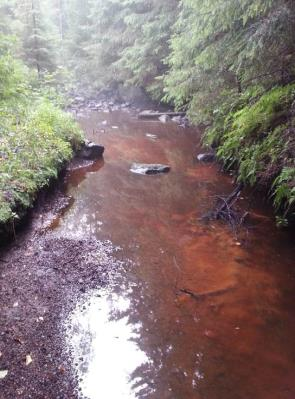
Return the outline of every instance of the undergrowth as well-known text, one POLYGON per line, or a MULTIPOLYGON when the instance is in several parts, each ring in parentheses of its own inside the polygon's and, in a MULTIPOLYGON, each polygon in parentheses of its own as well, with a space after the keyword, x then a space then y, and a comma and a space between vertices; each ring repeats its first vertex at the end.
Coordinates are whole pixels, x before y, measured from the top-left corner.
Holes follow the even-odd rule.
POLYGON ((17 124, 10 120, 11 126, 2 135, 0 141, 0 223, 5 223, 14 218, 17 217, 16 212, 18 208, 25 208, 30 207, 38 190, 47 185, 52 177, 57 177, 58 172, 64 163, 71 158, 74 148, 78 146, 82 139, 81 132, 70 116, 46 101, 37 105, 35 110, 29 110, 24 120, 17 124))
POLYGON ((225 102, 223 108, 216 111, 216 116, 214 124, 206 130, 204 140, 206 144, 217 147, 217 157, 225 163, 227 169, 235 168, 238 172, 238 181, 248 184, 262 186, 267 190, 276 210, 278 224, 285 225, 295 216, 295 101, 295 83, 284 86, 276 87, 262 94, 258 87, 254 96, 253 90, 232 98, 231 101, 225 102))
POLYGON ((0 128, 0 224, 2 225, 12 221, 19 216, 17 212, 31 206, 38 190, 47 185, 52 177, 56 177, 63 164, 72 157, 73 151, 78 148, 83 139, 82 133, 76 123, 69 114, 63 112, 53 97, 49 100, 48 89, 43 87, 21 62, 14 59, 11 55, 5 41, 0 36, 0 115, 1 119, 0 128))

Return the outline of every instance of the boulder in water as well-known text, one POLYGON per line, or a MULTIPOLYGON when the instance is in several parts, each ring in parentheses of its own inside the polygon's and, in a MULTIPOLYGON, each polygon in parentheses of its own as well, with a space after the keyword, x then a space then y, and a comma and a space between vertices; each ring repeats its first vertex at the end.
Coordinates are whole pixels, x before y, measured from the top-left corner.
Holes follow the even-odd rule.
POLYGON ((84 143, 82 148, 81 149, 78 153, 78 156, 83 159, 92 160, 100 159, 101 158, 103 154, 105 149, 104 146, 97 144, 94 143, 89 141, 84 143))
POLYGON ((138 174, 147 175, 151 175, 163 173, 167 173, 171 170, 170 166, 161 164, 147 164, 133 163, 130 169, 131 172, 138 174))

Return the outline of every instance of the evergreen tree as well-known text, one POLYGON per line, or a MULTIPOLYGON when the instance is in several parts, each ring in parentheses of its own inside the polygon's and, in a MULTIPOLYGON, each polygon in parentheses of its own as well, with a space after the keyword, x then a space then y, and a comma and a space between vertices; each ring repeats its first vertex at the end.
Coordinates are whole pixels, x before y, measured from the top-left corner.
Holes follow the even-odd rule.
POLYGON ((36 69, 39 77, 46 71, 53 71, 55 67, 55 57, 53 49, 52 41, 49 34, 49 30, 42 11, 42 3, 38 0, 26 0, 17 3, 16 13, 16 17, 19 18, 23 25, 23 28, 21 36, 22 42, 22 56, 27 65, 36 69))
POLYGON ((171 45, 171 53, 168 58, 170 69, 165 79, 166 93, 166 100, 172 101, 178 106, 190 106, 192 115, 198 120, 198 113, 202 121, 204 114, 212 117, 212 112, 230 93, 234 95, 243 91, 255 83, 266 87, 270 87, 277 83, 292 81, 294 73, 295 48, 294 37, 294 1, 264 0, 221 1, 182 0, 180 12, 171 45))
POLYGON ((144 87, 155 99, 160 99, 163 93, 162 80, 159 78, 167 71, 167 66, 165 60, 169 53, 169 42, 174 24, 177 16, 178 7, 178 0, 165 0, 151 1, 147 4, 145 1, 137 2, 135 7, 133 1, 129 0, 127 15, 124 20, 126 25, 124 36, 131 39, 121 53, 120 60, 116 63, 116 67, 122 74, 123 80, 130 84, 144 87))

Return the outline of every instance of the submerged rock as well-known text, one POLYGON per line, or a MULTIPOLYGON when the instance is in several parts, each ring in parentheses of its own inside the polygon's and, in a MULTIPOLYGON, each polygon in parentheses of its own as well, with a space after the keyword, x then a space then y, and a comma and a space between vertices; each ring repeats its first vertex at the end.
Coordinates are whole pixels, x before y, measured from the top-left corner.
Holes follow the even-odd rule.
POLYGON ((154 141, 158 139, 158 136, 154 134, 146 133, 146 137, 154 141))
POLYGON ((162 115, 159 117, 159 119, 162 123, 166 123, 171 120, 170 116, 166 114, 162 115))
POLYGON ((176 123, 181 124, 182 123, 184 118, 181 116, 176 116, 172 118, 172 121, 176 123))
POLYGON ((102 145, 96 144, 92 142, 85 142, 82 148, 78 153, 78 157, 89 160, 95 160, 101 158, 103 154, 105 149, 102 145))
POLYGON ((131 172, 138 174, 146 175, 150 175, 163 173, 167 173, 171 170, 170 166, 161 164, 145 164, 133 163, 130 169, 131 172))
POLYGON ((215 161, 216 159, 216 157, 214 153, 202 153, 197 156, 197 160, 201 162, 203 162, 210 163, 215 161))

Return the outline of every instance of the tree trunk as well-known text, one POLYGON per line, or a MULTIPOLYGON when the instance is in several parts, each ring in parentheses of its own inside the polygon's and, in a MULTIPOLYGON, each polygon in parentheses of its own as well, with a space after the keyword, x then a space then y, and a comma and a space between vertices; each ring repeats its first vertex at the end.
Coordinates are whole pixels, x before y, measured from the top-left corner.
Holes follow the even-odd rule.
POLYGON ((37 31, 37 27, 35 11, 35 7, 34 0, 32 0, 31 5, 32 14, 33 32, 34 37, 35 55, 36 67, 38 75, 38 78, 40 78, 40 66, 38 52, 38 48, 37 31))
POLYGON ((64 39, 64 23, 63 6, 63 0, 59 0, 59 28, 61 41, 65 40, 64 39))

